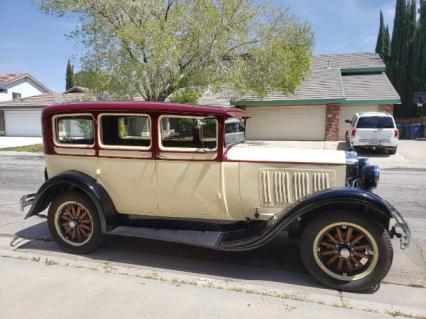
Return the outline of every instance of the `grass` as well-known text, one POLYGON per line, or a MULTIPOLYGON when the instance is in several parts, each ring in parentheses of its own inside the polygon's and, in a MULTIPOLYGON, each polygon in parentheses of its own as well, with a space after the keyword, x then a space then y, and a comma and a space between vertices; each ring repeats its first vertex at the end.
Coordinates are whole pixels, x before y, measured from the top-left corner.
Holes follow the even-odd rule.
POLYGON ((43 152, 43 145, 41 144, 35 144, 31 145, 21 146, 15 147, 1 148, 0 151, 8 151, 27 152, 43 152))

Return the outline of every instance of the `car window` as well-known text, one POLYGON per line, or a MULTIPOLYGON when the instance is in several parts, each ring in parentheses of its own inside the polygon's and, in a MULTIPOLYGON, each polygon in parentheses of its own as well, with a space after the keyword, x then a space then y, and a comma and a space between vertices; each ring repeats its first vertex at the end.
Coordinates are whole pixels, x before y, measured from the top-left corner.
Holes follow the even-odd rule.
POLYGON ((241 142, 244 142, 245 138, 245 128, 241 119, 232 118, 225 121, 225 147, 226 147, 233 144, 241 142))
POLYGON ((128 116, 124 115, 101 115, 101 141, 103 145, 118 146, 124 146, 147 147, 151 146, 151 129, 150 118, 145 115, 130 115, 128 116))
POLYGON ((63 144, 94 145, 93 120, 91 116, 78 116, 72 117, 68 116, 66 117, 60 117, 56 119, 56 139, 58 143, 63 144))
POLYGON ((392 118, 391 117, 377 116, 369 116, 367 117, 360 117, 357 124, 357 128, 394 128, 394 123, 392 118))
POLYGON ((161 145, 166 148, 199 149, 216 149, 217 145, 217 119, 205 118, 204 119, 189 117, 170 117, 162 117, 160 121, 161 141, 161 145))

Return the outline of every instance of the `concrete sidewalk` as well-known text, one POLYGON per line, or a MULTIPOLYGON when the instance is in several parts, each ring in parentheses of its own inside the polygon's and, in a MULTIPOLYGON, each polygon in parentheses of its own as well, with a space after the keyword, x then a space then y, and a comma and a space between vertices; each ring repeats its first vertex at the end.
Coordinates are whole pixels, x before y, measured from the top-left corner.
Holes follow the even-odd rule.
POLYGON ((59 318, 63 319, 86 318, 186 318, 190 319, 206 318, 296 318, 329 318, 343 317, 348 319, 363 318, 383 318, 389 315, 399 315, 397 311, 386 314, 378 312, 366 312, 339 305, 331 306, 289 299, 284 296, 270 296, 237 289, 216 289, 213 282, 207 281, 203 284, 181 281, 177 279, 173 281, 158 279, 153 275, 136 276, 108 271, 114 267, 105 265, 105 269, 97 271, 55 264, 52 260, 44 263, 0 258, 0 272, 3 278, 0 287, 0 318, 59 318))
POLYGON ((69 312, 84 317, 84 313, 113 319, 117 313, 122 313, 123 318, 131 317, 138 313, 146 317, 167 318, 184 316, 190 318, 229 318, 229 312, 235 319, 244 315, 250 318, 262 318, 266 316, 292 318, 331 318, 342 315, 348 318, 383 318, 394 316, 409 318, 426 318, 426 289, 414 287, 389 284, 383 284, 377 292, 370 294, 360 294, 342 293, 320 287, 307 286, 296 284, 306 280, 307 275, 293 272, 281 272, 281 275, 291 277, 295 284, 252 279, 248 276, 237 280, 226 277, 196 273, 187 270, 180 271, 157 267, 146 265, 122 263, 104 259, 97 255, 78 256, 56 251, 54 242, 44 241, 38 242, 37 249, 30 249, 33 241, 20 238, 13 239, 0 236, 0 273, 3 279, 0 288, 0 309, 8 309, 7 313, 8 317, 22 317, 27 309, 38 309, 33 313, 35 318, 42 314, 47 318, 53 317, 62 312, 66 319, 69 312), (25 308, 15 299, 25 300, 25 308))

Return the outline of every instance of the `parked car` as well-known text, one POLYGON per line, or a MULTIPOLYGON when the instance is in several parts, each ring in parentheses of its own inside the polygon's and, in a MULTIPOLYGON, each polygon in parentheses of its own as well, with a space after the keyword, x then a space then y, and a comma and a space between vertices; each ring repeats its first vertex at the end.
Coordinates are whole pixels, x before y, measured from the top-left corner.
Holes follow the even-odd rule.
POLYGON ((323 284, 336 289, 348 291, 364 291, 378 285, 391 267, 393 251, 390 238, 400 236, 402 249, 409 244, 410 231, 401 214, 390 204, 372 192, 379 179, 379 168, 368 164, 368 159, 359 159, 354 152, 281 148, 265 142, 247 143, 244 138, 246 114, 242 109, 141 102, 82 102, 45 107, 42 114, 43 138, 46 163, 46 181, 35 194, 26 195, 21 200, 21 207, 32 205, 25 218, 42 213, 47 208, 48 225, 54 240, 67 251, 74 253, 87 253, 97 249, 107 234, 124 235, 169 241, 227 251, 244 251, 260 248, 275 238, 281 231, 288 231, 291 236, 300 239, 300 251, 306 269, 323 284))
POLYGON ((386 112, 365 112, 361 113, 356 113, 351 120, 347 119, 344 122, 351 124, 346 133, 346 141, 354 147, 358 148, 381 149, 386 149, 391 154, 395 154, 397 150, 399 133, 392 115, 386 112))

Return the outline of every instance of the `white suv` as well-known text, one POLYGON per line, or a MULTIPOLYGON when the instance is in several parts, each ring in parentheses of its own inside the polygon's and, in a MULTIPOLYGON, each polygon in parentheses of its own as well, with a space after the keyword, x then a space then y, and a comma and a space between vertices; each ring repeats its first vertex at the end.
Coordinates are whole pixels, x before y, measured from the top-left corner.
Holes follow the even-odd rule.
POLYGON ((396 127, 395 120, 391 114, 384 112, 365 112, 363 113, 356 113, 351 120, 345 120, 345 122, 350 124, 350 126, 346 133, 346 141, 355 147, 376 149, 381 148, 387 149, 390 154, 395 154, 397 149, 399 132, 396 127))

